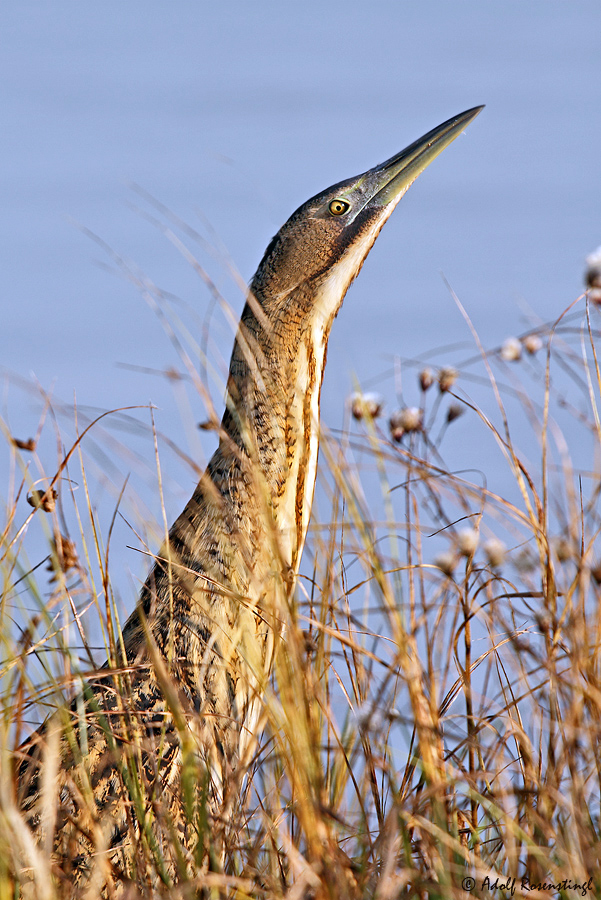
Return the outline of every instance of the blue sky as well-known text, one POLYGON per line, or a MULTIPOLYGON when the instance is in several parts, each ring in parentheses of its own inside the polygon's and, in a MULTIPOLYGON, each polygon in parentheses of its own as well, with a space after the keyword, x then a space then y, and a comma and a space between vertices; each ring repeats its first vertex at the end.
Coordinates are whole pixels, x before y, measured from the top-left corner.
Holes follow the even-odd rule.
MULTIPOLYGON (((269 239, 299 202, 331 183, 372 166, 450 115, 482 102, 488 109, 414 187, 380 239, 336 326, 336 366, 343 383, 352 368, 361 376, 375 373, 384 355, 436 345, 464 331, 439 276, 443 270, 489 340, 518 320, 522 301, 546 319, 577 296, 584 256, 601 242, 599 227, 601 67, 597 43, 601 14, 597 2, 428 3, 424 4, 310 2, 299 4, 229 2, 8 4, 3 11, 2 90, 0 293, 3 308, 2 365, 26 375, 33 371, 45 383, 58 376, 60 391, 103 406, 129 393, 114 363, 127 360, 146 365, 168 352, 155 321, 131 288, 114 280, 93 263, 103 255, 76 226, 88 227, 168 290, 183 294, 201 311, 208 300, 158 233, 129 209, 131 181, 139 184, 196 227, 205 216, 247 281, 269 239), (423 309, 434 311, 442 332, 437 335, 423 309)), ((234 306, 242 300, 224 274, 219 283, 234 306)))

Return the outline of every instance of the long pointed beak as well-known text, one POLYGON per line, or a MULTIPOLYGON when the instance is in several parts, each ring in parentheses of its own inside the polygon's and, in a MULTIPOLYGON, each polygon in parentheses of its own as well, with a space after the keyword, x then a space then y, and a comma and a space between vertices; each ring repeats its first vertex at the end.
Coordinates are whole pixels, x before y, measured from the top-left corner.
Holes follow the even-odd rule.
POLYGON ((453 117, 432 130, 393 157, 366 173, 367 179, 372 182, 373 193, 368 205, 387 206, 394 201, 398 202, 410 186, 421 173, 467 126, 481 111, 484 107, 478 106, 453 117))

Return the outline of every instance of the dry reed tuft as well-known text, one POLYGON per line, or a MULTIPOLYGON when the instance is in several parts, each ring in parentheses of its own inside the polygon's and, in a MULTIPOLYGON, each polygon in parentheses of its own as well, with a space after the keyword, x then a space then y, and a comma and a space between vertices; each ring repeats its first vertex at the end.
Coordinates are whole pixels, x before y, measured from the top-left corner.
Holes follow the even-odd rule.
POLYGON ((232 801, 219 853, 207 818, 206 773, 195 747, 190 711, 182 707, 167 668, 155 659, 157 675, 181 743, 185 830, 171 822, 168 804, 144 774, 135 720, 127 720, 131 671, 115 669, 124 721, 114 737, 110 720, 100 723, 114 739, 126 744, 120 774, 135 857, 127 872, 121 871, 108 851, 86 777, 86 728, 77 711, 86 681, 98 676, 99 651, 116 667, 120 654, 120 608, 113 587, 109 552, 113 522, 103 536, 93 502, 88 446, 105 422, 90 423, 45 472, 39 442, 21 440, 4 429, 12 465, 2 532, 0 819, 0 899, 19 896, 51 900, 75 895, 65 858, 60 871, 53 856, 59 760, 59 733, 50 730, 43 752, 42 823, 36 838, 16 801, 15 754, 24 738, 51 711, 58 710, 72 753, 82 756, 73 776, 87 815, 87 839, 96 847, 89 879, 77 895, 93 898, 105 887, 107 897, 410 898, 496 897, 540 885, 538 896, 600 896, 601 697, 600 520, 601 466, 601 374, 597 359, 598 329, 586 310, 584 316, 573 310, 548 327, 535 328, 518 341, 528 355, 500 349, 438 368, 438 377, 418 364, 413 398, 401 398, 419 426, 392 435, 371 409, 341 434, 322 437, 320 507, 330 512, 323 522, 315 515, 294 600, 282 607, 284 633, 263 702, 264 734, 248 769, 229 786, 232 801), (43 527, 51 573, 27 561, 25 540, 35 518, 43 527), (28 454, 40 472, 35 489, 28 454), (102 650, 93 652, 89 635, 102 640, 102 650))

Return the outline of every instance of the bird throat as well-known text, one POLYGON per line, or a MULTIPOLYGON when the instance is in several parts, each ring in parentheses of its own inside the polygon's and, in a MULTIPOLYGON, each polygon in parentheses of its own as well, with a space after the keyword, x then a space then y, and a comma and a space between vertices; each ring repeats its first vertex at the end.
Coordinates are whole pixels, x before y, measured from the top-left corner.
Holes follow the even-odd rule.
MULTIPOLYGON (((264 473, 273 495, 273 515, 282 559, 286 561, 292 573, 297 574, 308 528, 316 481, 320 431, 320 397, 331 327, 350 285, 358 273, 384 222, 380 220, 369 223, 363 234, 317 284, 301 286, 289 296, 273 318, 269 357, 278 362, 263 373, 263 389, 274 397, 286 399, 271 403, 272 420, 270 429, 283 450, 284 460, 278 458, 278 454, 261 453, 262 461, 274 463, 273 470, 264 473)), ((257 431, 263 427, 263 422, 255 419, 254 426, 257 431)))

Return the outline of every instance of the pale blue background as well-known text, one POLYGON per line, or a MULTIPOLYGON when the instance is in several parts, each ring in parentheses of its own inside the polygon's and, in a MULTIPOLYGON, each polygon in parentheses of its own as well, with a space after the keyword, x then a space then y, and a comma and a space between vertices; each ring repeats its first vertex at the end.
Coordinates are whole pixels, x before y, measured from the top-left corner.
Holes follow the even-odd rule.
MULTIPOLYGON (((597 0, 478 2, 277 2, 11 2, 4 3, 1 15, 0 174, 0 363, 6 372, 36 378, 67 402, 76 397, 86 411, 155 402, 158 425, 201 459, 193 429, 184 432, 167 383, 116 364, 161 368, 178 362, 160 324, 136 290, 95 263, 109 261, 76 223, 94 232, 166 290, 184 299, 200 318, 190 324, 196 333, 209 304, 208 293, 168 241, 129 205, 145 205, 127 186, 135 181, 196 228, 206 219, 247 281, 270 238, 299 203, 325 186, 375 165, 454 113, 484 102, 487 109, 417 182, 383 232, 338 318, 331 341, 323 402, 325 424, 337 428, 354 373, 362 382, 388 369, 393 355, 414 356, 430 348, 471 338, 440 277, 446 275, 489 346, 524 328, 523 309, 550 320, 581 293, 584 257, 601 243, 601 7, 597 0)), ((40 405, 18 388, 12 375, 5 381, 2 412, 20 438, 34 434, 40 405)), ((243 299, 222 266, 200 252, 200 257, 237 311, 243 299)), ((170 519, 190 494, 193 479, 189 471, 166 497, 170 519)), ((218 355, 228 358, 232 337, 218 321, 214 332, 218 355)), ((51 442, 45 464, 51 470, 54 448, 51 442)), ((215 445, 211 435, 204 439, 204 454, 215 445)), ((129 554, 132 569, 146 568, 129 554)), ((198 402, 192 417, 204 418, 198 402)))

